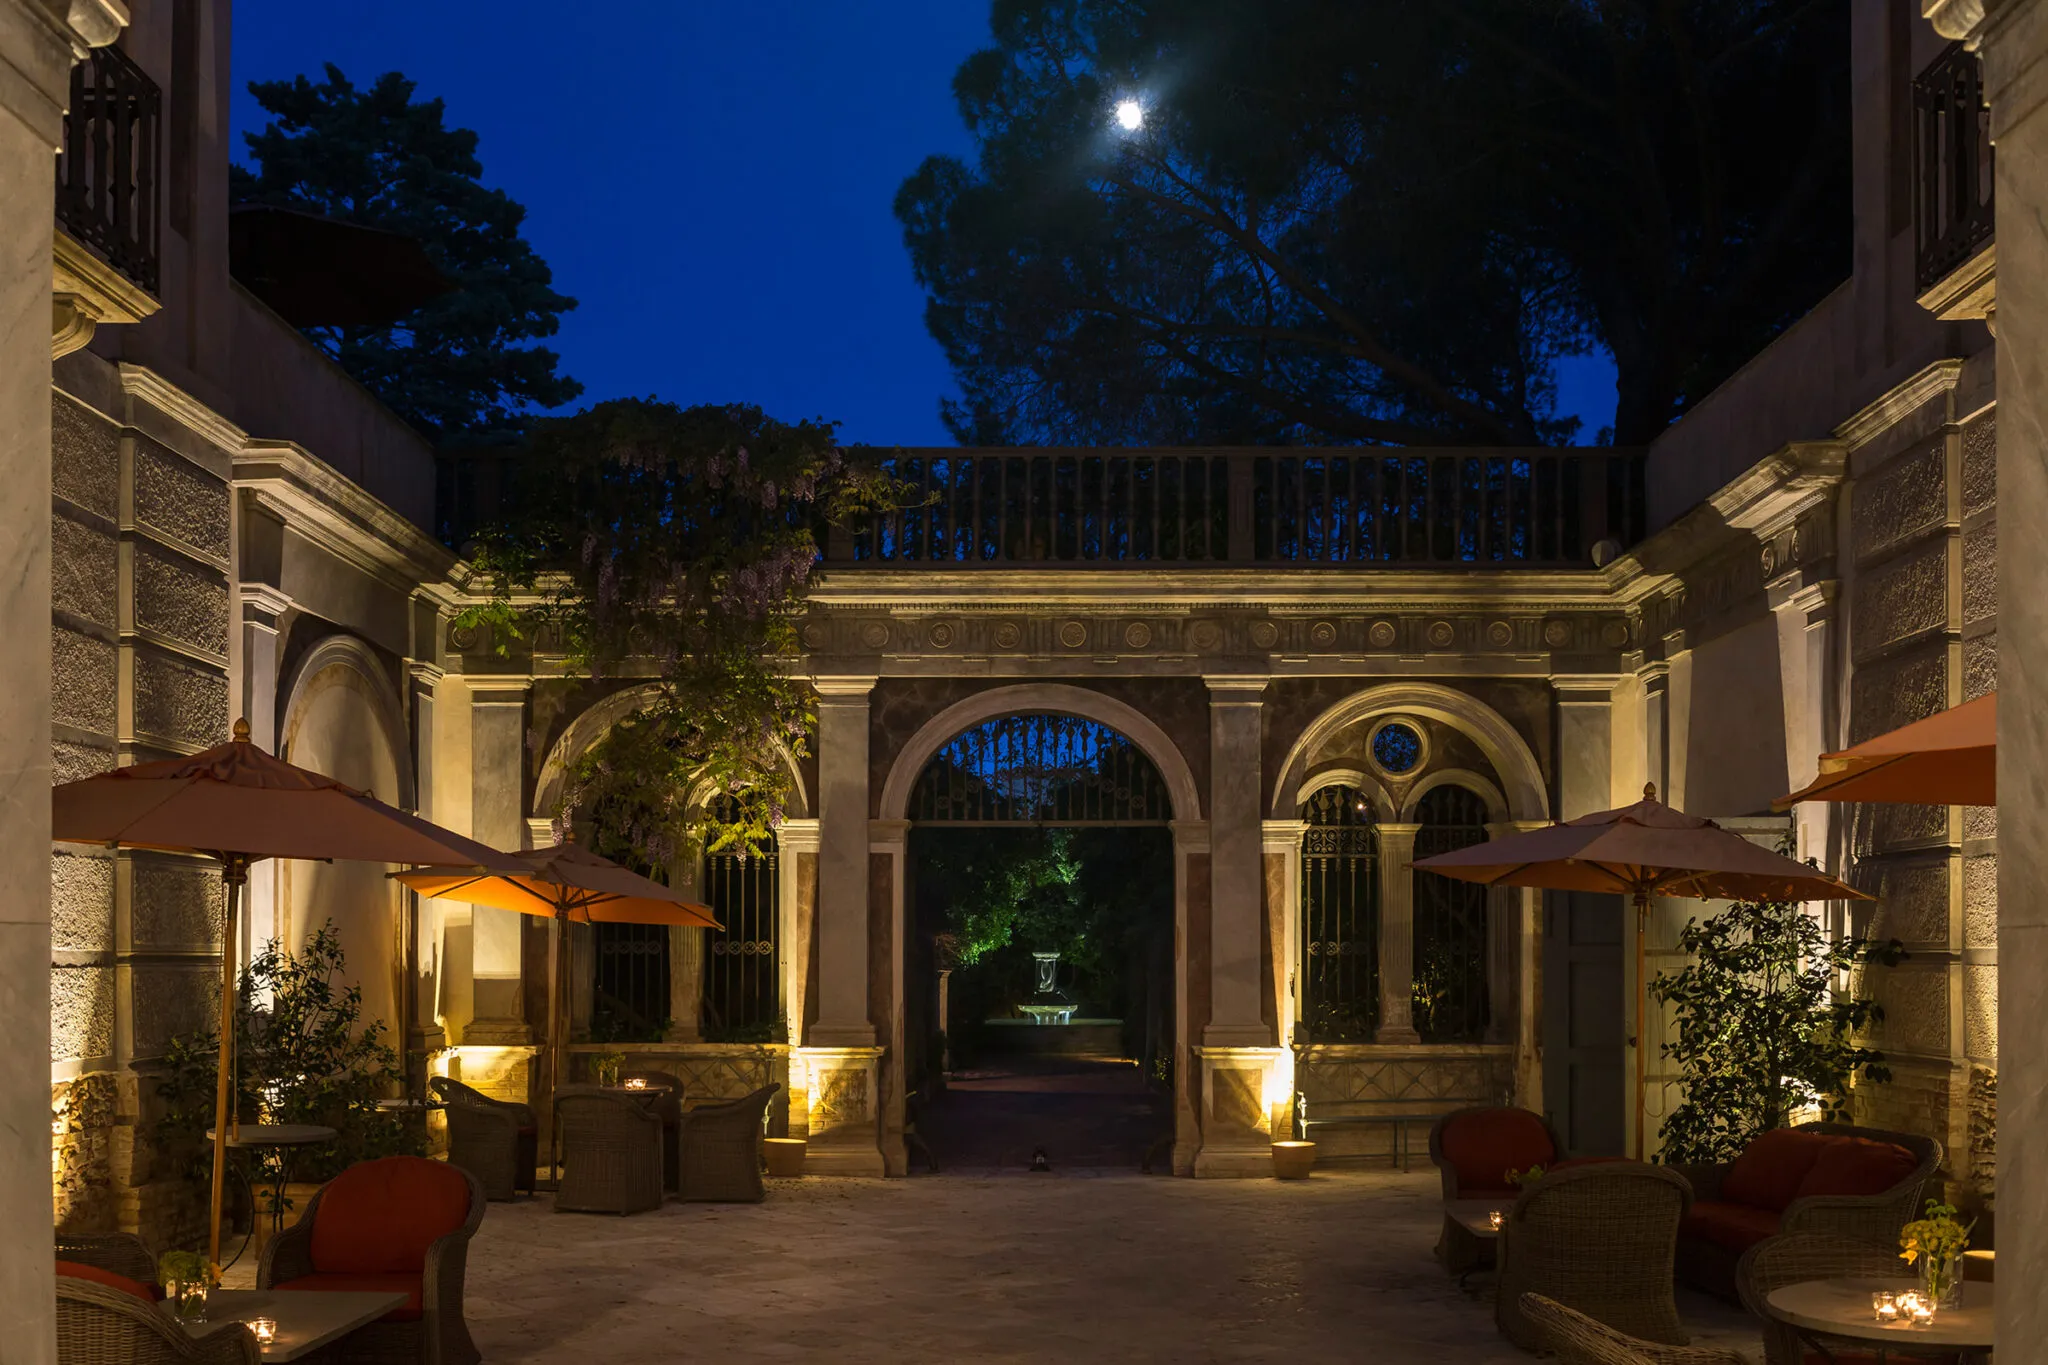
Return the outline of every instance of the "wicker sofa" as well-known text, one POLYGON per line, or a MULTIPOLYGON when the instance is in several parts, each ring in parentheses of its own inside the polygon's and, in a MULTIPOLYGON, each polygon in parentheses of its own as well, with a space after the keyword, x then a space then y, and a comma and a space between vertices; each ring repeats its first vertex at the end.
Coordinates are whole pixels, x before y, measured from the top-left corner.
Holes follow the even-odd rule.
POLYGON ((449 1144, 448 1161, 477 1177, 490 1200, 511 1200, 521 1191, 534 1192, 538 1159, 538 1125, 532 1110, 527 1104, 496 1100, 456 1080, 438 1077, 429 1080, 430 1090, 445 1108, 449 1144))
POLYGON ((1523 1294, 1519 1302, 1524 1317, 1536 1324, 1560 1365, 1752 1365, 1739 1351, 1658 1344, 1629 1337, 1579 1312, 1538 1294, 1523 1294))
POLYGON ((1521 1311, 1522 1295, 1535 1294, 1557 1301, 1625 1334, 1667 1345, 1685 1345, 1689 1339, 1678 1317, 1673 1290, 1673 1264, 1679 1226, 1693 1199, 1685 1179, 1668 1169, 1635 1162, 1587 1164, 1549 1174, 1525 1188, 1507 1214, 1499 1238, 1495 1314, 1501 1332, 1525 1351, 1544 1348, 1544 1331, 1521 1311))
MULTIPOLYGON (((1822 1234, 1794 1234, 1768 1237, 1746 1250, 1738 1264, 1736 1279, 1742 1303, 1762 1323, 1766 1365, 1800 1365, 1825 1358, 1815 1346, 1831 1351, 1839 1361, 1872 1361, 1866 1347, 1848 1339, 1805 1336, 1769 1313, 1766 1302, 1771 1292, 1788 1285, 1841 1277, 1899 1278, 1904 1267, 1895 1250, 1852 1239, 1822 1234)), ((1926 1365, 1921 1352, 1912 1357, 1926 1365)))
POLYGON ((680 1138, 680 1198, 692 1201, 759 1202, 765 1197, 761 1151, 766 1109, 782 1087, 772 1083, 738 1100, 700 1105, 684 1112, 680 1138))
POLYGON ((1680 1234, 1677 1269, 1682 1281, 1732 1301, 1737 1298, 1736 1266, 1744 1252, 1766 1238, 1781 1234, 1826 1234, 1895 1249, 1900 1228, 1920 1212, 1922 1193, 1942 1158, 1940 1143, 1916 1135, 1830 1123, 1814 1123, 1759 1134, 1733 1163, 1673 1166, 1691 1182, 1696 1198, 1680 1234))
MULTIPOLYGON (((1519 1187, 1508 1179, 1509 1172, 1554 1166, 1563 1149, 1555 1132, 1541 1115, 1520 1108, 1481 1106, 1456 1110, 1437 1120, 1429 1135, 1429 1157, 1439 1171, 1444 1202, 1491 1199, 1504 1208, 1519 1195, 1519 1187)), ((1448 1271, 1460 1275, 1493 1263, 1493 1243, 1479 1239, 1447 1212, 1435 1253, 1448 1271)))
POLYGON ((563 1167, 555 1202, 556 1212, 599 1212, 625 1215, 659 1208, 665 1199, 665 1146, 663 1118, 647 1099, 596 1086, 570 1085, 556 1093, 555 1113, 563 1167))
POLYGON ((484 1216, 487 1197, 477 1176, 456 1166, 423 1158, 399 1156, 358 1163, 328 1182, 313 1196, 300 1220, 274 1237, 265 1248, 258 1270, 258 1288, 290 1292, 373 1290, 407 1293, 408 1301, 389 1315, 349 1334, 347 1358, 351 1361, 420 1365, 474 1365, 480 1358, 464 1321, 463 1300, 468 1246, 484 1216))
POLYGON ((235 1325, 195 1338, 158 1308, 156 1301, 146 1293, 59 1271, 56 1288, 57 1361, 62 1365, 260 1365, 260 1350, 248 1327, 235 1325))

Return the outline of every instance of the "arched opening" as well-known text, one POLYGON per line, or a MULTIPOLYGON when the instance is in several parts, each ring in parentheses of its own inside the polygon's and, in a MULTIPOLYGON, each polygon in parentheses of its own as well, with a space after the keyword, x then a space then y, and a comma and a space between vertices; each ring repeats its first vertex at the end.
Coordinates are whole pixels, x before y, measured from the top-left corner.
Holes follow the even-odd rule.
MULTIPOLYGON (((1487 1035, 1489 1020, 1488 952, 1489 948, 1488 893, 1484 886, 1412 870, 1414 919, 1413 1023, 1425 1044, 1479 1042, 1487 1035)), ((1419 859, 1485 842, 1488 837, 1486 799, 1463 785, 1447 783, 1427 790, 1416 805, 1415 857, 1419 859)))

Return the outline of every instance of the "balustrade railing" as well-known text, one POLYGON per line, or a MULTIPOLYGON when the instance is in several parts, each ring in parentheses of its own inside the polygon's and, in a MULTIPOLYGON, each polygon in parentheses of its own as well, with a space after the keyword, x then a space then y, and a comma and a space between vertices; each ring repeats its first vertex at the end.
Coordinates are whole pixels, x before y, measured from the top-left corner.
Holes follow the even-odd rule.
POLYGON ((72 68, 70 94, 57 170, 56 219, 65 231, 103 256, 117 271, 149 293, 158 293, 161 229, 159 205, 161 90, 143 70, 117 48, 96 48, 72 68))
POLYGON ((1971 259, 1993 236, 1993 158, 1988 107, 1983 94, 1981 57, 1955 42, 1916 78, 1913 85, 1916 266, 1919 288, 1923 293, 1971 259))
POLYGON ((904 488, 904 506, 828 537, 827 563, 877 566, 1048 567, 1325 565, 1583 567, 1601 541, 1630 545, 1645 533, 1644 456, 1636 451, 1341 449, 1206 452, 901 450, 883 463, 904 488))

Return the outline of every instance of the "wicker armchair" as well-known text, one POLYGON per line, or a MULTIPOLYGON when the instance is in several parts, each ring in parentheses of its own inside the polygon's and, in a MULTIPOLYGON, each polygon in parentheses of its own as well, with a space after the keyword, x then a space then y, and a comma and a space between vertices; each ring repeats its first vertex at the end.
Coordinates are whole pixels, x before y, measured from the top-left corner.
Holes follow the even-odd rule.
POLYGON ((1631 1162, 1584 1166, 1553 1173, 1525 1188, 1508 1214, 1501 1232, 1495 1313, 1501 1332, 1522 1348, 1535 1351, 1543 1346, 1542 1332, 1521 1311, 1521 1297, 1529 1292, 1556 1300, 1628 1335, 1670 1345, 1685 1345, 1689 1339, 1677 1315, 1673 1286, 1673 1268, 1678 1227, 1693 1197, 1684 1179, 1664 1168, 1631 1162))
POLYGON ((118 1274, 154 1288, 159 1284, 156 1259, 138 1236, 126 1233, 92 1234, 68 1234, 60 1231, 55 1234, 55 1254, 57 1259, 91 1266, 118 1274))
POLYGON ((629 1214, 660 1208, 665 1196, 663 1122, 645 1100, 595 1086, 564 1086, 556 1095, 555 1110, 563 1167, 555 1202, 556 1212, 595 1212, 629 1214))
POLYGON ((761 1147, 766 1109, 781 1087, 773 1083, 739 1100, 698 1106, 685 1112, 681 1135, 681 1199, 695 1201, 758 1202, 765 1198, 761 1160, 761 1147))
POLYGON ((1753 1365, 1746 1356, 1733 1350, 1666 1345, 1633 1339, 1575 1310, 1537 1294, 1523 1294, 1518 1303, 1523 1316, 1538 1327, 1545 1343, 1563 1365, 1753 1365))
POLYGON ((448 1161, 477 1177, 489 1200, 512 1200, 519 1191, 534 1192, 538 1159, 538 1126, 531 1108, 525 1104, 496 1100, 460 1082, 438 1076, 429 1081, 430 1090, 445 1107, 449 1145, 448 1161))
POLYGON ((679 1188, 679 1139, 686 1092, 683 1081, 672 1073, 656 1070, 630 1070, 621 1073, 621 1083, 637 1080, 645 1081, 652 1087, 665 1087, 644 1101, 648 1108, 661 1117, 663 1124, 665 1189, 673 1193, 679 1188))
MULTIPOLYGON (((1891 1143, 1913 1154, 1918 1162, 1908 1176, 1879 1195, 1828 1195, 1793 1199, 1778 1216, 1775 1232, 1784 1236, 1808 1234, 1838 1237, 1893 1248, 1903 1225, 1921 1214, 1923 1193, 1942 1157, 1941 1143, 1919 1135, 1833 1123, 1817 1122, 1797 1126, 1794 1131, 1891 1143)), ((1738 1296, 1737 1264, 1743 1253, 1688 1235, 1681 1239, 1677 1264, 1680 1280, 1730 1300, 1738 1296)), ((1692 1184, 1696 1201, 1703 1204, 1723 1202, 1722 1183, 1733 1163, 1671 1166, 1692 1184)))
POLYGON ((224 1327, 196 1339, 155 1305, 129 1292, 88 1280, 58 1276, 56 1291, 57 1362, 61 1365, 260 1365, 260 1351, 250 1330, 240 1324, 224 1327))
MULTIPOLYGON (((388 1208, 356 1203, 381 1187, 403 1190, 423 1177, 439 1181, 439 1172, 457 1171, 468 1186, 468 1215, 459 1225, 425 1243, 418 1272, 402 1272, 408 1286, 418 1286, 419 1317, 389 1316, 353 1331, 347 1338, 346 1360, 375 1365, 475 1365, 481 1357, 467 1329, 463 1311, 467 1251, 487 1208, 485 1191, 475 1173, 425 1158, 391 1157, 353 1165, 315 1193, 298 1222, 274 1236, 265 1248, 258 1269, 257 1288, 317 1292, 315 1285, 328 1276, 330 1288, 397 1288, 397 1284, 368 1282, 397 1279, 399 1274, 335 1272, 315 1261, 315 1230, 325 1214, 360 1226, 364 1221, 389 1220, 397 1234, 406 1215, 419 1213, 421 1201, 400 1197, 388 1208)), ((380 1255, 391 1260, 398 1234, 379 1247, 380 1255)))
POLYGON ((1901 1278, 1908 1270, 1895 1250, 1848 1238, 1813 1234, 1794 1234, 1766 1238, 1741 1256, 1735 1279, 1742 1303, 1762 1324, 1766 1365, 1802 1365, 1816 1358, 1815 1345, 1844 1359, 1867 1359, 1868 1346, 1844 1339, 1815 1334, 1810 1340, 1768 1312, 1767 1297, 1778 1288, 1814 1280, 1844 1277, 1901 1278))
MULTIPOLYGON (((1504 1209, 1519 1192, 1507 1179, 1508 1169, 1524 1171, 1533 1166, 1550 1167, 1565 1150, 1555 1131, 1539 1113, 1512 1107, 1480 1106, 1458 1109, 1438 1119, 1429 1133, 1429 1157, 1439 1172, 1445 1202, 1495 1198, 1504 1209)), ((1446 1212, 1435 1253, 1448 1272, 1461 1276, 1495 1264, 1495 1244, 1476 1236, 1446 1212)))

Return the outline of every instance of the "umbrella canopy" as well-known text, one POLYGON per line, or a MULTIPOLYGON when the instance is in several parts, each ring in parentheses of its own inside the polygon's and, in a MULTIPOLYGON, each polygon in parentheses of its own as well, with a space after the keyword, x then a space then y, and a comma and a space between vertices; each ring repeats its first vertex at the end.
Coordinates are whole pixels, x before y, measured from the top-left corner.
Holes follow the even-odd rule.
POLYGON ((1643 801, 1416 861, 1414 867, 1461 880, 1484 884, 1628 895, 1636 904, 1635 958, 1636 976, 1635 1104, 1637 1157, 1642 1156, 1645 1081, 1641 1022, 1646 1015, 1644 943, 1648 904, 1653 896, 1789 901, 1872 898, 1808 865, 1763 848, 1705 818, 1684 814, 1656 800, 1654 785, 1646 785, 1643 801))
POLYGON ((228 1111, 233 1069, 237 899, 251 863, 270 857, 398 863, 457 864, 472 867, 513 867, 505 854, 382 803, 369 794, 267 755, 250 742, 247 720, 237 720, 231 741, 191 756, 124 767, 52 788, 53 838, 62 842, 211 855, 220 860, 226 888, 218 1077, 215 1118, 209 1256, 218 1271, 225 1151, 235 1116, 228 1111))
POLYGON ((1821 755, 1818 779, 1803 789, 1779 799, 1773 806, 1779 810, 1804 801, 1995 805, 1997 696, 1994 692, 1838 752, 1821 755))

